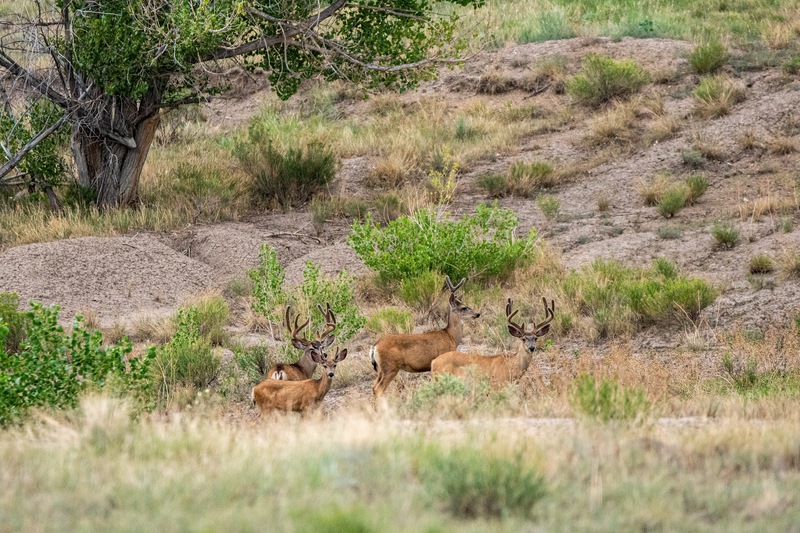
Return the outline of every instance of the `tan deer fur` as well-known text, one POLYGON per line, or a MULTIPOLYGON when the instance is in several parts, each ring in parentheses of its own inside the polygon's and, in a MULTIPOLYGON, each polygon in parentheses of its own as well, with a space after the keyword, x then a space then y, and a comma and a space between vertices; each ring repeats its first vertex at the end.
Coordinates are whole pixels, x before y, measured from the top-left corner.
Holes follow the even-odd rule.
POLYGON ((316 363, 323 366, 323 375, 318 379, 307 379, 299 381, 289 381, 268 379, 252 388, 251 399, 254 405, 259 408, 263 415, 276 411, 293 412, 304 412, 318 405, 323 399, 330 389, 337 363, 345 359, 347 355, 347 348, 337 352, 336 356, 329 360, 327 354, 311 354, 316 363))
POLYGON ((447 276, 446 282, 451 291, 449 302, 448 322, 445 328, 418 334, 397 334, 382 336, 370 350, 370 357, 373 367, 378 373, 372 388, 374 395, 381 395, 400 371, 415 373, 430 371, 432 361, 441 354, 456 349, 463 337, 463 317, 477 318, 481 315, 465 305, 455 295, 455 291, 465 282, 464 278, 454 287, 447 276))
POLYGON ((517 311, 511 312, 513 301, 509 299, 506 308, 509 334, 520 339, 519 347, 515 353, 501 354, 486 356, 455 351, 445 353, 436 358, 431 365, 431 370, 435 378, 441 374, 464 375, 468 369, 472 368, 487 376, 492 384, 501 384, 519 379, 529 368, 536 350, 536 340, 548 333, 554 312, 554 302, 549 309, 546 300, 543 299, 546 314, 545 321, 539 324, 534 324, 530 332, 525 332, 525 324, 519 325, 514 323, 513 318, 517 311))

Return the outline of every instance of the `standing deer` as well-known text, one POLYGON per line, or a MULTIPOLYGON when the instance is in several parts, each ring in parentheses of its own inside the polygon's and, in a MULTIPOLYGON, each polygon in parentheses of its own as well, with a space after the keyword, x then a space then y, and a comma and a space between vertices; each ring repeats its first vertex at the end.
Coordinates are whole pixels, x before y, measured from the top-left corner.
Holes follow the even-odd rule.
POLYGON ((268 378, 279 380, 298 381, 312 378, 317 365, 312 356, 315 353, 319 355, 323 353, 325 349, 333 343, 334 339, 333 332, 336 326, 336 318, 328 302, 326 311, 318 304, 318 308, 325 318, 326 322, 326 329, 318 335, 317 340, 313 341, 306 338, 305 333, 302 338, 298 334, 309 324, 310 318, 298 326, 300 315, 295 315, 293 328, 290 318, 290 306, 286 307, 285 322, 291 337, 291 342, 294 347, 303 350, 303 354, 296 363, 291 364, 283 363, 278 363, 272 366, 267 373, 268 378))
POLYGON ((439 355, 456 349, 462 340, 463 332, 462 318, 477 318, 481 315, 462 302, 454 293, 465 283, 466 277, 454 286, 447 275, 445 279, 447 287, 450 291, 448 321, 446 328, 418 334, 393 334, 382 337, 371 347, 370 356, 373 367, 378 373, 372 388, 374 396, 381 395, 389 385, 400 370, 415 373, 430 371, 432 361, 439 355))
POLYGON ((547 334, 554 316, 554 300, 549 308, 544 297, 543 301, 545 310, 545 320, 537 325, 534 321, 530 332, 526 332, 525 324, 517 324, 512 320, 519 310, 512 311, 513 300, 509 298, 506 307, 507 327, 510 334, 521 341, 516 353, 485 356, 454 351, 444 353, 433 361, 431 368, 434 378, 440 374, 463 375, 468 367, 475 367, 479 369, 494 383, 502 383, 518 379, 523 375, 530 365, 535 351, 537 339, 547 334))
POLYGON ((322 376, 318 379, 307 379, 299 381, 289 381, 268 379, 253 387, 251 394, 253 405, 258 407, 263 415, 276 411, 286 411, 304 412, 319 404, 323 399, 330 389, 337 364, 345 359, 347 355, 347 348, 337 352, 334 358, 329 361, 327 353, 311 351, 311 357, 316 364, 320 364, 324 370, 322 376))

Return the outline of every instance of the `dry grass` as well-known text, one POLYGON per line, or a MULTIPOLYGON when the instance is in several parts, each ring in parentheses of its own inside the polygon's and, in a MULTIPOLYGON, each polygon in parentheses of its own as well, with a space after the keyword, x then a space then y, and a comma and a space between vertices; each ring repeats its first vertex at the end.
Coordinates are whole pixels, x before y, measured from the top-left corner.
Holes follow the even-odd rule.
POLYGON ((599 113, 592 122, 590 132, 585 138, 590 144, 602 146, 610 144, 625 145, 630 145, 635 143, 639 137, 636 120, 637 116, 638 106, 637 102, 619 102, 610 109, 599 113))
POLYGON ((787 155, 798 151, 798 142, 796 137, 792 136, 784 136, 780 135, 774 137, 769 141, 768 148, 770 153, 778 155, 787 155))
POLYGON ((673 178, 668 174, 660 173, 649 179, 640 179, 635 186, 636 190, 645 206, 656 206, 662 196, 669 189, 673 182, 673 178))
POLYGON ((800 252, 796 250, 790 250, 788 249, 783 251, 777 262, 780 275, 782 279, 791 280, 795 280, 800 279, 800 252))
POLYGON ((746 92, 743 86, 726 75, 719 75, 711 77, 703 78, 694 91, 695 101, 695 113, 705 119, 718 118, 729 114, 735 105, 746 98, 746 92))
POLYGON ((139 342, 144 341, 149 341, 158 344, 164 344, 168 342, 176 332, 177 326, 172 316, 144 315, 135 318, 131 326, 131 340, 139 342))
POLYGON ((796 41, 797 33, 795 29, 792 25, 785 22, 771 21, 763 32, 762 39, 769 48, 775 50, 783 50, 789 48, 796 41))
POLYGON ((752 150, 757 149, 763 147, 761 142, 752 129, 747 129, 738 136, 738 142, 740 146, 743 150, 752 150))

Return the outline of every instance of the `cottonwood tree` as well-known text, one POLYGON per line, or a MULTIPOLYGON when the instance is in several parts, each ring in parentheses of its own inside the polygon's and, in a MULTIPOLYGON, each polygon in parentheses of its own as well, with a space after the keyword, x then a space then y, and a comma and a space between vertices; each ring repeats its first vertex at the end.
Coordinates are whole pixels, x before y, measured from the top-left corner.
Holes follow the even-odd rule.
MULTIPOLYGON (((467 38, 456 35, 457 15, 436 13, 445 4, 432 0, 374 0, 319 2, 304 0, 86 0, 25 0, 17 13, 0 21, 0 71, 7 116, 22 129, 34 126, 24 113, 10 113, 12 106, 38 98, 51 103, 59 111, 47 125, 26 135, 27 142, 13 150, 2 144, 7 163, 0 168, 0 180, 63 123, 69 126, 71 151, 78 183, 95 191, 98 206, 129 205, 136 201, 140 174, 163 112, 185 104, 197 102, 227 89, 218 74, 234 66, 265 70, 273 90, 284 100, 294 94, 303 80, 319 74, 328 79, 346 78, 373 87, 407 87, 435 75, 438 64, 458 58, 463 53, 467 38)), ((451 0, 456 5, 477 7, 484 0, 451 0)))

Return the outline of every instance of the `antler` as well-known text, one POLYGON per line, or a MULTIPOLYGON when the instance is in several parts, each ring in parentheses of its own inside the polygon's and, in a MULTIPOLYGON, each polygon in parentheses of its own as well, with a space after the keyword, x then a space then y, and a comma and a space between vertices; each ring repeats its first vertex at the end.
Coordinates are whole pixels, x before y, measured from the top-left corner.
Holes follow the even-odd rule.
POLYGON ((524 335, 525 329, 525 324, 518 324, 513 321, 514 316, 518 313, 518 310, 514 310, 512 313, 513 304, 513 300, 510 298, 508 298, 506 309, 506 314, 508 325, 509 333, 513 336, 519 337, 524 335))
POLYGON ((537 331, 549 324, 553 320, 555 307, 554 300, 551 300, 551 305, 549 308, 545 297, 542 298, 545 310, 545 319, 542 323, 534 324, 534 331, 537 331))
POLYGON ((306 321, 299 325, 298 324, 300 317, 299 313, 295 316, 294 321, 294 328, 292 325, 290 318, 290 307, 291 306, 287 305, 285 316, 285 321, 287 328, 292 336, 293 340, 306 344, 309 342, 305 335, 302 338, 298 336, 301 331, 309 324, 310 319, 307 319, 306 321))
POLYGON ((320 304, 317 305, 318 309, 325 319, 326 323, 326 328, 323 332, 319 334, 319 339, 323 340, 331 334, 335 330, 336 326, 336 318, 332 310, 330 303, 328 302, 326 305, 327 310, 324 310, 320 304))
POLYGON ((445 277, 446 286, 449 289, 451 293, 455 293, 465 282, 467 278, 462 278, 462 279, 457 285, 453 285, 451 280, 447 274, 445 277))

